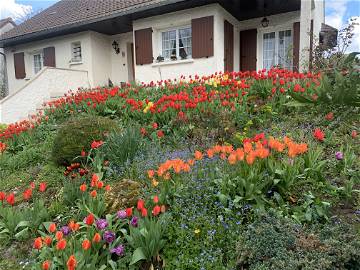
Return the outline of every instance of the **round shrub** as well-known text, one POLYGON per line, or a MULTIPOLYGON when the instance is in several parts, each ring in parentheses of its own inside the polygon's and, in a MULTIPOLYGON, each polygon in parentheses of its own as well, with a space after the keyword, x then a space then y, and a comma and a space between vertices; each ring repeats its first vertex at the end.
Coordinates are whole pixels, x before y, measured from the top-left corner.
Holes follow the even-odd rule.
POLYGON ((114 130, 118 130, 119 128, 115 121, 104 117, 89 117, 73 118, 64 123, 58 131, 53 143, 52 156, 54 161, 60 165, 65 165, 70 163, 78 156, 79 156, 82 150, 89 151, 91 142, 95 140, 104 140, 108 133, 114 130))

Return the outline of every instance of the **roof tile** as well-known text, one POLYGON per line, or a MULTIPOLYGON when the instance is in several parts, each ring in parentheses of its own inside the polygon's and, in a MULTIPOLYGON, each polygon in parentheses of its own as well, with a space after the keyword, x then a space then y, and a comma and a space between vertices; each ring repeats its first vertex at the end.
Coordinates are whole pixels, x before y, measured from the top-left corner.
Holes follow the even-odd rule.
POLYGON ((96 19, 112 15, 124 11, 164 1, 166 0, 62 0, 48 8, 0 36, 0 39, 3 40, 38 32, 68 25, 81 23, 92 19, 96 19))

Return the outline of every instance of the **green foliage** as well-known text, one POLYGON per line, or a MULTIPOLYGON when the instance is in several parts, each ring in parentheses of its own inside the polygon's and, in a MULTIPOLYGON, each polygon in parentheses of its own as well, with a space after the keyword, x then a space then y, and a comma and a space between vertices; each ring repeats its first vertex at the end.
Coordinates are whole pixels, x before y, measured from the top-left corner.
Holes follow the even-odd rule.
POLYGON ((271 215, 267 215, 250 225, 241 234, 237 245, 238 263, 239 269, 248 269, 252 270, 269 269, 301 269, 314 270, 321 269, 325 270, 338 269, 359 269, 360 255, 358 251, 360 247, 360 241, 356 237, 356 233, 348 226, 335 225, 329 224, 323 228, 310 230, 295 224, 290 220, 271 215))
POLYGON ((121 132, 114 132, 110 134, 105 145, 103 146, 101 151, 103 152, 105 156, 113 165, 122 167, 127 161, 132 161, 136 154, 142 147, 144 143, 140 133, 140 128, 137 126, 133 126, 125 129, 121 132))
POLYGON ((30 208, 17 209, 13 207, 2 207, 0 203, 0 239, 6 242, 14 239, 17 240, 23 240, 31 237, 31 232, 33 233, 37 231, 41 224, 50 217, 46 207, 43 200, 38 200, 30 208))
POLYGON ((75 158, 79 156, 82 150, 88 151, 93 140, 104 140, 109 132, 119 129, 115 121, 108 119, 109 118, 88 116, 87 117, 73 118, 64 123, 62 127, 59 129, 55 138, 52 150, 52 159, 58 164, 70 164, 75 158))
POLYGON ((132 258, 131 265, 143 260, 147 262, 156 263, 159 253, 166 243, 164 239, 163 230, 163 224, 161 219, 156 219, 146 218, 140 220, 138 227, 130 227, 130 234, 126 237, 128 242, 134 250, 132 258))

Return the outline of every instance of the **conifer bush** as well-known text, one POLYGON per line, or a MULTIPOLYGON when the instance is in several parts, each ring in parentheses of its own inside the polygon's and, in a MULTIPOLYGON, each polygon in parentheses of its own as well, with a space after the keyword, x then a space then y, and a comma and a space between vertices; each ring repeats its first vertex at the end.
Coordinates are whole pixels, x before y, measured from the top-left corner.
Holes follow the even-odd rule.
POLYGON ((52 156, 53 159, 57 164, 62 165, 71 163, 76 157, 80 156, 82 151, 88 152, 92 141, 104 140, 109 133, 120 129, 115 121, 108 118, 96 116, 86 116, 88 117, 73 118, 66 121, 58 131, 53 143, 52 156))

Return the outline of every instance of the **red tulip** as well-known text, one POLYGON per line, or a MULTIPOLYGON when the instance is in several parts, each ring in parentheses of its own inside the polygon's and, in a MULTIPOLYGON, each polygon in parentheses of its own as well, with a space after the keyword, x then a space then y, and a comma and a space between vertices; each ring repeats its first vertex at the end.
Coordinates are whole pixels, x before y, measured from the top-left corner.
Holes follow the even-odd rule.
POLYGON ((92 225, 94 222, 94 218, 93 214, 89 214, 85 219, 85 223, 88 225, 92 225))
POLYGON ((137 208, 139 211, 143 209, 144 207, 145 202, 143 200, 139 199, 137 203, 137 208))
POLYGON ((14 193, 10 193, 6 198, 7 203, 11 205, 12 206, 14 205, 15 201, 15 195, 14 193))
POLYGON ((132 208, 128 208, 127 207, 126 212, 127 217, 131 217, 132 215, 132 208))
POLYGON ((323 131, 320 131, 322 130, 318 128, 314 131, 313 135, 316 140, 323 141, 325 137, 325 135, 323 131))
POLYGON ((41 184, 40 182, 39 189, 40 192, 44 192, 46 190, 47 184, 44 182, 42 182, 41 184))
POLYGON ((156 216, 160 214, 159 213, 161 212, 161 207, 157 205, 153 208, 152 213, 155 217, 156 216))
POLYGON ((147 215, 147 209, 146 208, 142 208, 141 211, 141 215, 144 217, 148 216, 147 215))

